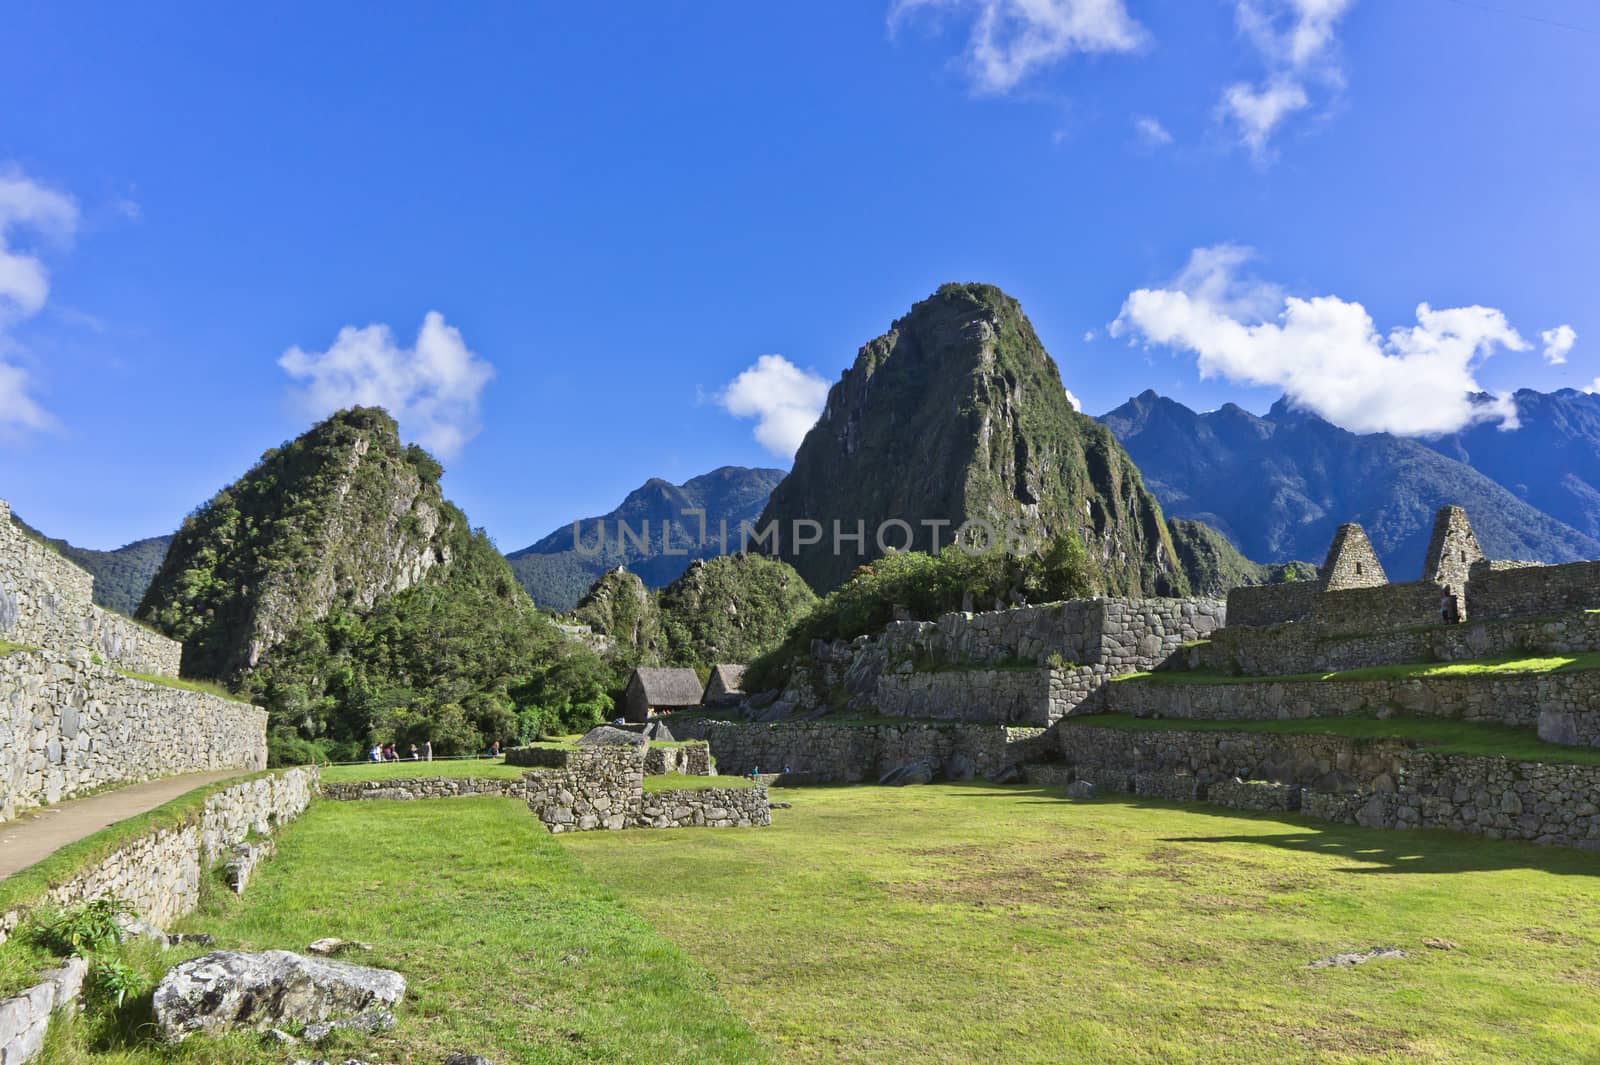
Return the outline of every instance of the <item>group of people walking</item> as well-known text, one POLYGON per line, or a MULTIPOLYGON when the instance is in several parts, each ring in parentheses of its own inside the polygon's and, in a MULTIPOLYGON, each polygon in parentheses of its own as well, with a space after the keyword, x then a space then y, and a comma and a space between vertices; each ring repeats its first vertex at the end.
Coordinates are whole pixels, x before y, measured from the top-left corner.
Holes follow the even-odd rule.
POLYGON ((409 755, 403 758, 398 746, 394 744, 379 745, 375 743, 368 753, 369 762, 376 763, 398 762, 403 760, 431 762, 434 758, 431 741, 425 741, 420 751, 415 743, 409 745, 409 755))

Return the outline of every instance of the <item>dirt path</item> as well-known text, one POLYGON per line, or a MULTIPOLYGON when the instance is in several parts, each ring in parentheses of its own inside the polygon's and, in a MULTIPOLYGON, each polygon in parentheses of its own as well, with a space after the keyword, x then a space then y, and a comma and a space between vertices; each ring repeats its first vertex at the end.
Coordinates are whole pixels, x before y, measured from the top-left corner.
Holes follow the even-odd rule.
POLYGON ((133 785, 82 799, 71 800, 29 812, 17 821, 0 824, 0 881, 36 863, 63 847, 115 823, 143 813, 204 785, 246 774, 243 769, 187 774, 133 785))

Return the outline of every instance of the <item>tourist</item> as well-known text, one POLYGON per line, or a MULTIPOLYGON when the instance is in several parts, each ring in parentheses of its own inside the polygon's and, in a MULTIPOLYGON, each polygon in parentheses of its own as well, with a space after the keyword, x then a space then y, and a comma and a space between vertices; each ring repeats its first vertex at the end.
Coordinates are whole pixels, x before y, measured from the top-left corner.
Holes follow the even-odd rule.
POLYGON ((1451 589, 1447 587, 1442 592, 1439 609, 1442 624, 1456 624, 1459 620, 1459 612, 1457 600, 1451 589))
POLYGON ((409 748, 410 756, 410 760, 415 761, 419 761, 419 751, 416 744, 412 743, 409 748))
POLYGON ((376 763, 381 762, 381 751, 378 745, 374 744, 369 752, 369 761, 376 763))
POLYGON ((431 763, 433 759, 433 751, 431 741, 431 739, 425 740, 424 747, 424 752, 425 760, 431 763))

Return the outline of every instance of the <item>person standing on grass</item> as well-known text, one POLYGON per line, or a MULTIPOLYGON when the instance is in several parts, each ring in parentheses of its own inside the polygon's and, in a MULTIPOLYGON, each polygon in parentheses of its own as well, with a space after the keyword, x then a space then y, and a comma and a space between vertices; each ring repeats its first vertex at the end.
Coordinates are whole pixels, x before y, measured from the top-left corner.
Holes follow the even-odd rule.
POLYGON ((415 761, 419 761, 419 752, 416 744, 412 743, 409 748, 410 760, 415 761))
POLYGON ((425 760, 430 763, 433 761, 433 750, 431 742, 431 738, 425 741, 423 750, 424 749, 425 760))
POLYGON ((377 763, 381 761, 381 751, 378 745, 375 743, 369 752, 369 762, 377 763))

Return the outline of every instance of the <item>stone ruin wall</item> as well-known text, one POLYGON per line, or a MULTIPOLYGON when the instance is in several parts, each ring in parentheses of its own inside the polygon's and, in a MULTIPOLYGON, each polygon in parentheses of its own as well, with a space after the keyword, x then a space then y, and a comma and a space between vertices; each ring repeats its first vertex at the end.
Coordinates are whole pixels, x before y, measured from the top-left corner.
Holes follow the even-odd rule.
POLYGON ((1533 763, 1497 758, 1431 754, 1399 741, 1239 732, 1138 731, 1077 725, 1057 729, 1068 771, 1055 776, 1087 780, 1101 788, 1167 799, 1218 799, 1232 806, 1250 800, 1254 809, 1299 809, 1305 816, 1365 827, 1395 829, 1439 828, 1496 839, 1514 839, 1600 851, 1600 766, 1533 763))
POLYGON ((1501 568, 1481 563, 1473 567, 1466 594, 1468 620, 1493 619, 1523 616, 1553 615, 1573 611, 1600 608, 1600 560, 1559 565, 1501 568))
POLYGON ((622 745, 575 748, 527 746, 506 751, 506 763, 530 768, 520 779, 425 777, 334 783, 324 787, 325 797, 336 801, 428 799, 487 795, 521 799, 550 832, 691 827, 749 827, 770 825, 770 806, 766 787, 685 789, 647 793, 643 786, 649 750, 674 754, 675 772, 685 772, 684 765, 703 768, 697 775, 710 775, 709 748, 703 745, 665 749, 622 745))
POLYGON ((1217 684, 1162 684, 1133 679, 1109 685, 1104 701, 1105 710, 1139 717, 1191 720, 1288 720, 1325 717, 1406 715, 1538 729, 1540 736, 1552 742, 1589 745, 1589 738, 1600 733, 1600 669, 1563 673, 1445 676, 1360 680, 1267 681, 1217 684))
MULTIPOLYGON (((129 902, 133 911, 161 929, 198 906, 201 876, 231 855, 232 848, 245 843, 251 834, 268 835, 303 814, 318 791, 319 773, 315 767, 291 769, 232 785, 208 797, 196 821, 180 827, 159 829, 126 842, 102 860, 53 886, 37 904, 60 909, 109 895, 129 902)), ((0 915, 0 943, 13 933, 31 907, 19 907, 0 915)))
POLYGON ((675 734, 707 740, 721 772, 736 775, 785 773, 810 783, 874 783, 892 768, 923 761, 946 777, 956 779, 996 775, 1013 766, 1040 758, 1051 749, 1050 733, 1044 728, 1012 728, 996 725, 912 722, 876 725, 853 725, 824 722, 789 722, 758 724, 729 721, 698 720, 673 723, 675 734))
POLYGON ((1303 620, 1309 616, 1321 591, 1317 581, 1297 581, 1289 583, 1234 588, 1228 592, 1226 614, 1230 626, 1234 628, 1248 627, 1257 628, 1303 620))
POLYGON ((1188 668, 1230 674, 1268 676, 1319 673, 1406 663, 1449 662, 1509 655, 1560 655, 1600 651, 1600 613, 1578 612, 1555 617, 1492 620, 1379 632, 1329 635, 1307 625, 1282 625, 1265 629, 1231 628, 1218 630, 1208 642, 1189 649, 1188 668))
POLYGON ((93 577, 47 546, 24 534, 11 520, 9 504, 0 499, 0 640, 64 653, 88 651, 114 667, 131 672, 177 677, 182 645, 93 603, 93 577))
POLYGON ((0 655, 0 822, 41 805, 52 804, 93 789, 183 773, 227 769, 259 770, 266 766, 266 710, 196 691, 133 679, 79 657, 42 651, 0 655))

